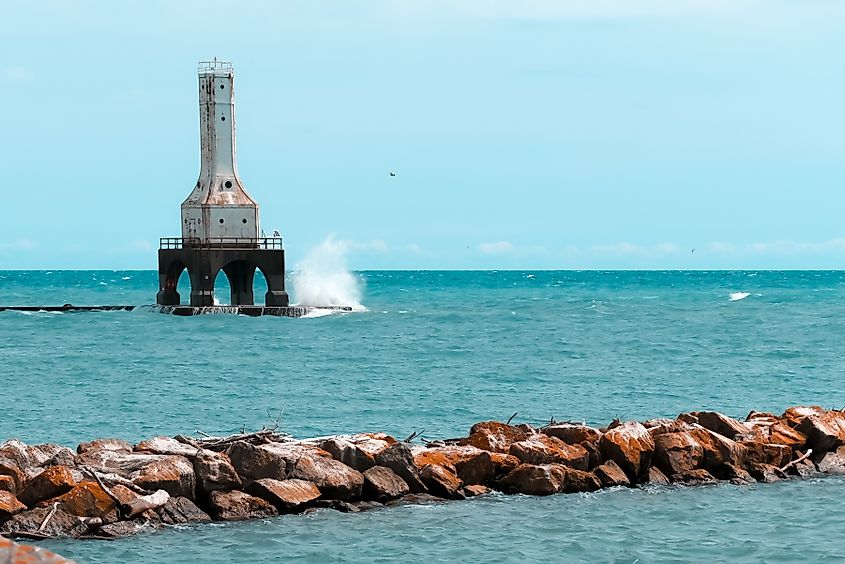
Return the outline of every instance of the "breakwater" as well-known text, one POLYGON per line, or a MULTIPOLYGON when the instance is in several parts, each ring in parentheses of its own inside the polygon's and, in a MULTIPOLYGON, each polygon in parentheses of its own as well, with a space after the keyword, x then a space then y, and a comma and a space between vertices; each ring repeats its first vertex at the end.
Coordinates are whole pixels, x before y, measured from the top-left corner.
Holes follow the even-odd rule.
POLYGON ((152 531, 171 524, 252 519, 323 509, 356 512, 398 504, 459 500, 496 491, 534 495, 587 492, 607 487, 636 487, 650 485, 702 485, 728 481, 740 485, 827 473, 845 473, 845 412, 813 406, 790 408, 780 415, 752 411, 743 422, 716 412, 686 412, 674 419, 620 422, 615 420, 604 429, 576 423, 551 421, 544 427, 491 421, 474 424, 466 437, 426 442, 413 436, 403 441, 379 432, 296 440, 272 428, 224 437, 156 437, 134 445, 119 439, 100 439, 80 444, 75 451, 59 445, 29 445, 11 439, 0 446, 0 534, 11 537, 38 539, 61 537, 105 539, 152 531))

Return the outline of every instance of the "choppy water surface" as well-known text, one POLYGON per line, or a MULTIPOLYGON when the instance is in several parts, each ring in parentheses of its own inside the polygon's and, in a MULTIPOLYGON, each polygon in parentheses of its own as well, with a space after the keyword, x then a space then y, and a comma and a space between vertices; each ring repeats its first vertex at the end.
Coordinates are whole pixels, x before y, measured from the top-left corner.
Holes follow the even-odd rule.
MULTIPOLYGON (((136 440, 154 435, 202 431, 220 433, 259 428, 283 410, 283 429, 300 436, 381 429, 402 437, 422 429, 429 438, 463 435, 473 422, 494 418, 542 423, 551 417, 603 424, 613 417, 640 419, 706 407, 743 417, 750 408, 778 411, 798 403, 844 406, 845 272, 518 272, 364 272, 366 312, 299 320, 226 316, 179 318, 144 312, 55 314, 0 312, 0 380, 7 402, 0 423, 0 437, 69 444, 107 435, 136 440)), ((289 558, 367 560, 549 560, 632 561, 845 559, 845 543, 838 532, 845 520, 845 482, 831 479, 764 486, 603 492, 589 496, 558 496, 544 499, 498 496, 469 502, 391 509, 356 516, 325 512, 250 523, 205 526, 106 543, 53 543, 49 546, 85 562, 201 560, 247 562, 289 558)), ((141 304, 153 302, 157 273, 146 271, 0 272, 0 304, 141 304)))

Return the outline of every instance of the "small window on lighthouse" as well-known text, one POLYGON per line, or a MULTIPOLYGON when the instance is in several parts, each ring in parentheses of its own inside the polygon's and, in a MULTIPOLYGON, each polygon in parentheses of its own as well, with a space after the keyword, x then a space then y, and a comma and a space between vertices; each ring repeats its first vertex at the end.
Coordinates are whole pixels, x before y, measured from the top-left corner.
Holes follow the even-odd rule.
POLYGON ((220 218, 219 221, 220 224, 223 224, 224 223, 224 219, 222 218, 220 218))
POLYGON ((246 224, 247 223, 247 219, 243 218, 245 219, 242 219, 242 223, 246 224))
POLYGON ((224 89, 224 84, 221 84, 220 87, 220 89, 224 89))
POLYGON ((228 189, 232 187, 232 182, 227 180, 225 183, 225 187, 228 189))
POLYGON ((225 121, 226 117, 225 119, 225 116, 221 116, 221 121, 225 121))

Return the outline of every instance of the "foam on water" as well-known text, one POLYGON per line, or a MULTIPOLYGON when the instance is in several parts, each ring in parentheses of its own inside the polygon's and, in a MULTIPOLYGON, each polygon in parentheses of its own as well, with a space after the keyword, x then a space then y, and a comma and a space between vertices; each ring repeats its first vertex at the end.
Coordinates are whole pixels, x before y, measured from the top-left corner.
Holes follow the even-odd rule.
POLYGON ((751 294, 747 292, 734 292, 729 295, 729 300, 732 301, 737 301, 742 300, 750 296, 751 294))
POLYGON ((363 311, 367 309, 361 304, 362 294, 362 280, 347 269, 346 258, 348 246, 345 242, 336 240, 333 235, 329 235, 320 245, 311 249, 303 260, 297 264, 291 276, 292 290, 296 305, 317 307, 326 306, 350 306, 355 311, 363 311))

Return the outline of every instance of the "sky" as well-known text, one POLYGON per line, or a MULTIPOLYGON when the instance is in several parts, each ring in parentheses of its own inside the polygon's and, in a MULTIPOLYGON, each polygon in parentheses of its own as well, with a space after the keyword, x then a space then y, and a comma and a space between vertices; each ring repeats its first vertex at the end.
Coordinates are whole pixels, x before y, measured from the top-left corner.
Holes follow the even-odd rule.
POLYGON ((290 267, 329 237, 345 249, 349 266, 358 269, 677 269, 845 268, 845 33, 845 3, 840 0, 437 0, 158 1, 0 0, 4 17, 0 37, 0 85, 3 113, 0 140, 0 167, 6 192, 0 207, 0 269, 49 268, 155 269, 159 237, 180 235, 180 204, 194 186, 200 170, 196 62, 216 57, 234 63, 239 175, 261 207, 262 228, 282 232, 290 267))

